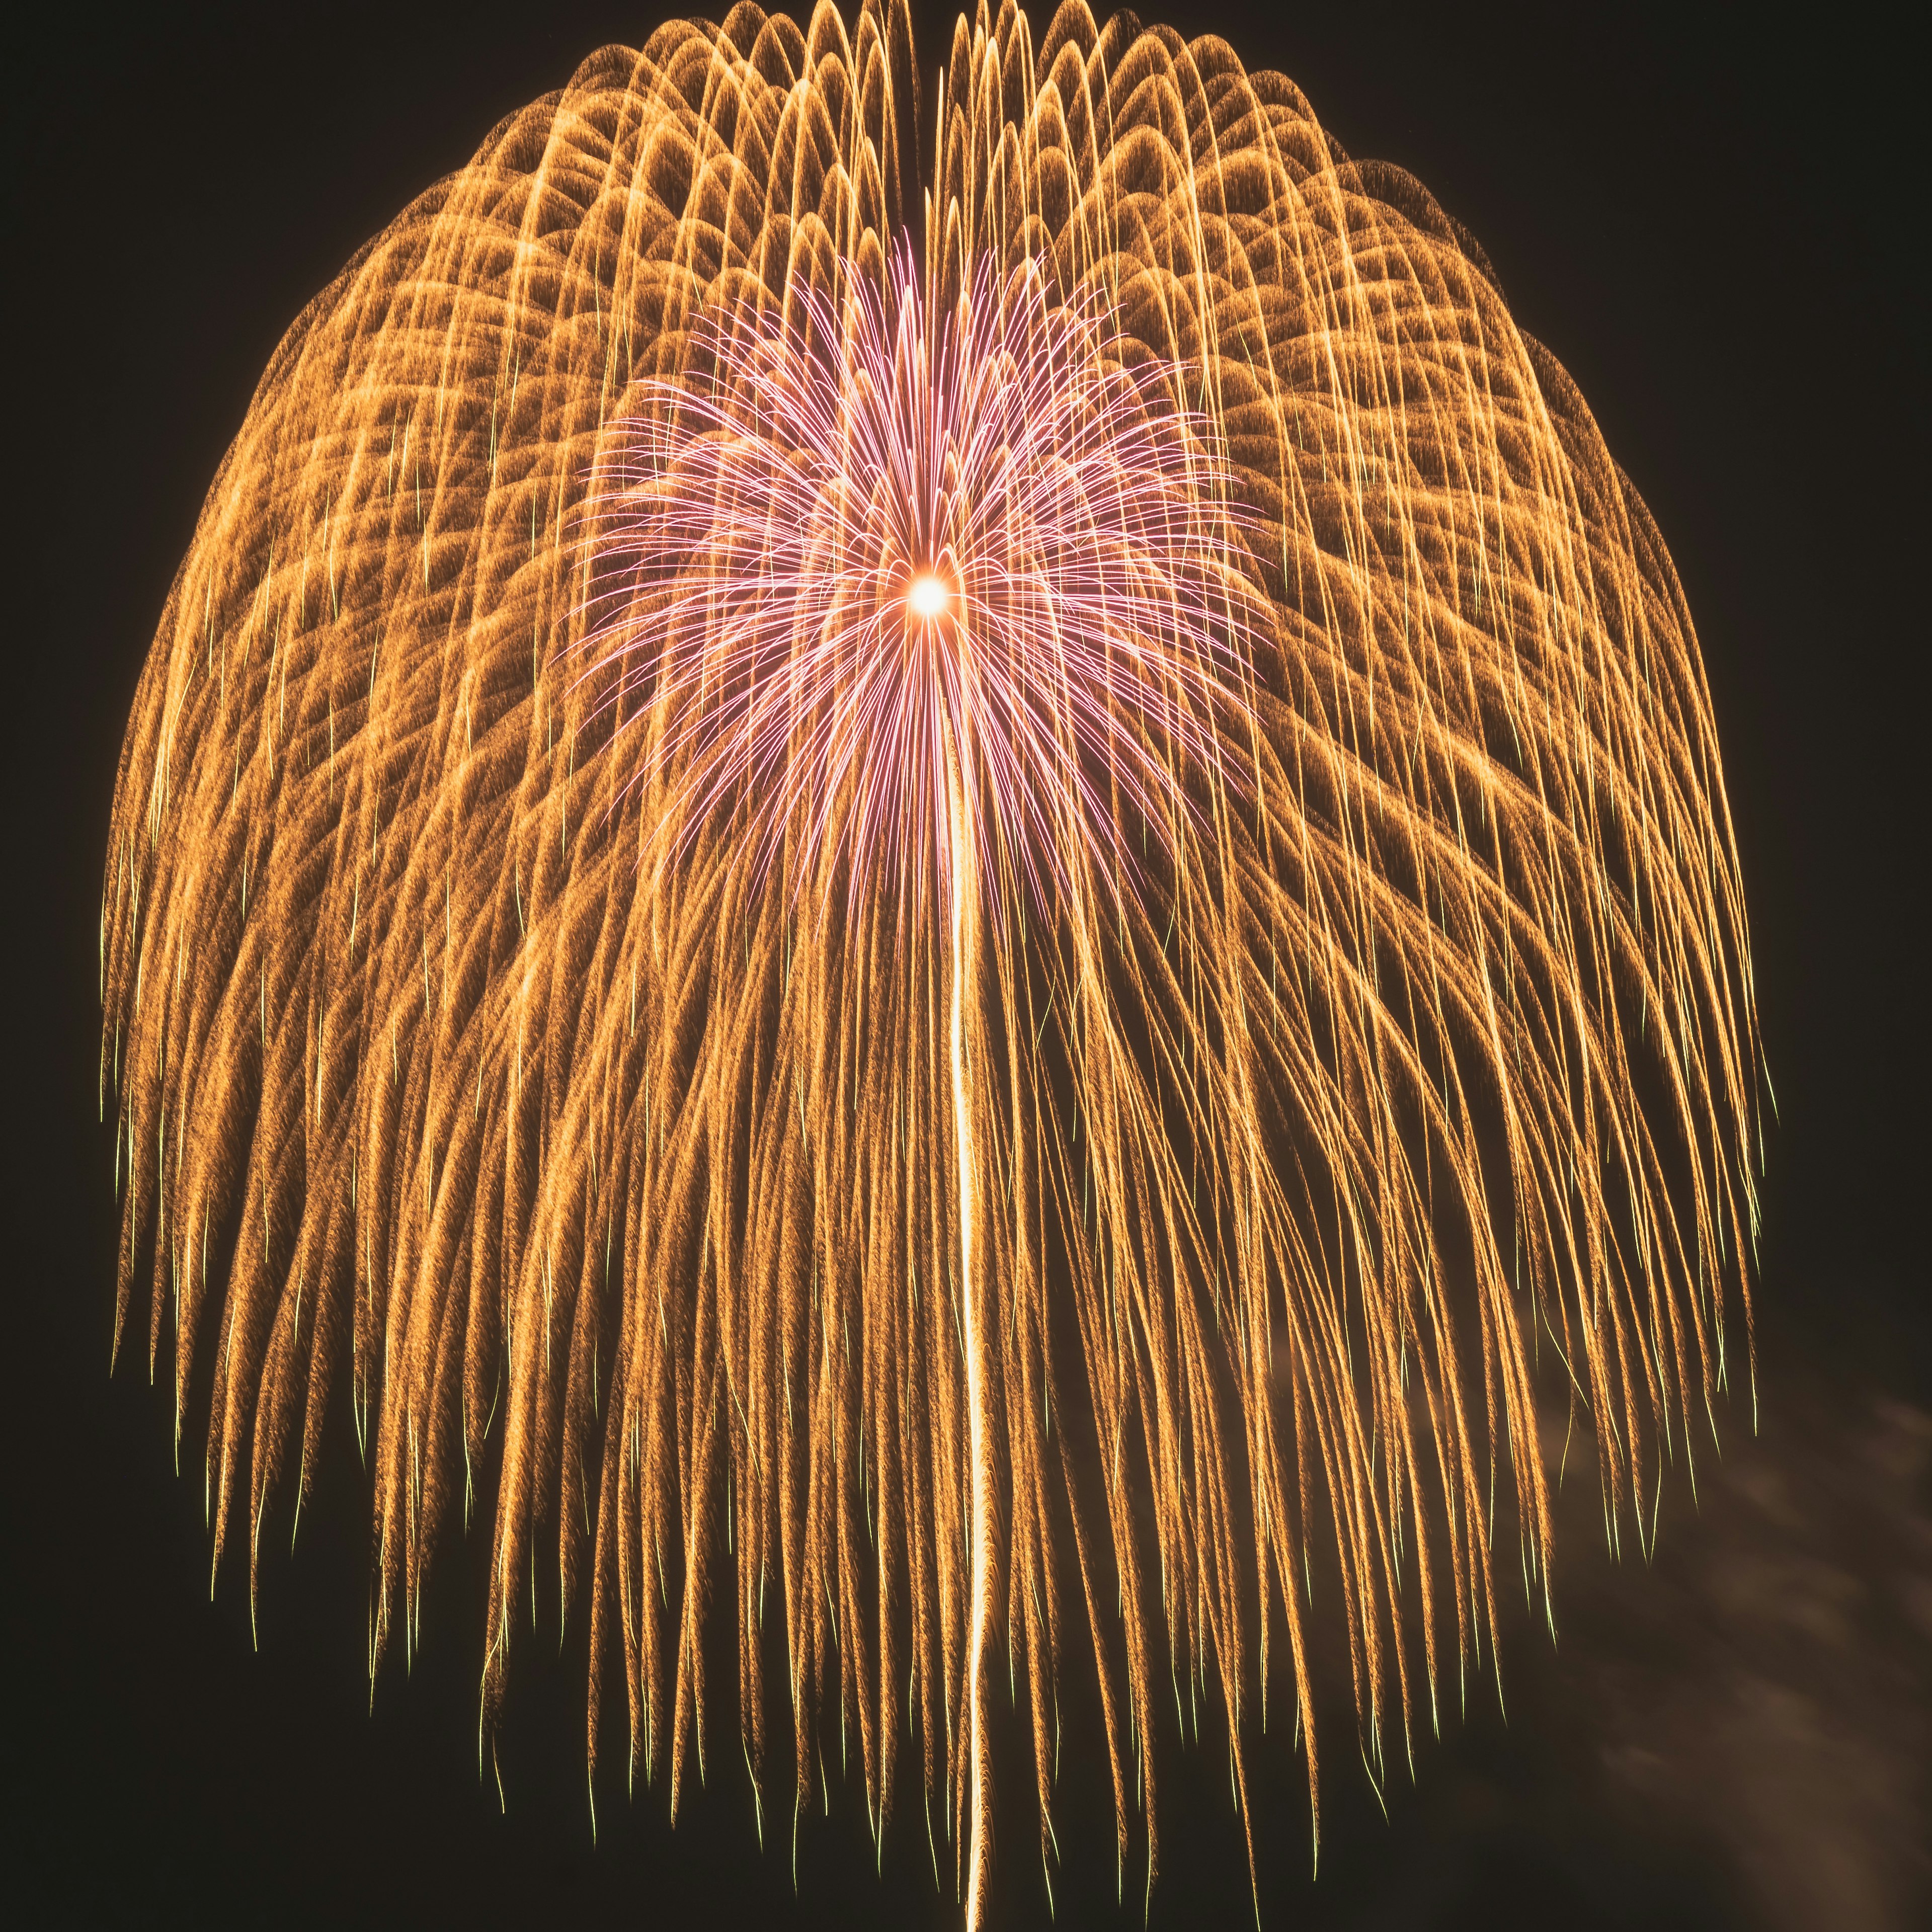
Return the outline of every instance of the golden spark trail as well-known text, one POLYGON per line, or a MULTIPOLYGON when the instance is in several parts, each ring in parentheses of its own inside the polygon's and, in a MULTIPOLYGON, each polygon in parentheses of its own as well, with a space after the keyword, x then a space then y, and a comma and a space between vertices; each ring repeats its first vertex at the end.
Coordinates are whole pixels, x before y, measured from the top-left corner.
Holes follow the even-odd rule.
POLYGON ((1650 1542, 1666 1463, 1694 1468, 1749 1354, 1762 1089, 1744 892, 1696 634, 1664 539, 1556 358, 1520 329, 1480 248, 1406 174, 1343 154, 1288 80, 1246 70, 1228 45, 1064 4, 1038 33, 1015 5, 980 6, 922 58, 902 0, 796 22, 745 7, 596 54, 361 250, 290 328, 213 483, 148 655, 122 751, 100 913, 103 1047, 121 1210, 116 1342, 172 1350, 177 1436, 209 1388, 203 1472, 216 1565, 308 1497, 333 1409, 348 1403, 373 1484, 372 1671, 415 1630, 436 1552, 480 1510, 490 1552, 481 1738, 491 1763, 512 1657, 537 1623, 588 1622, 587 1756, 681 1792, 734 1720, 760 1832, 776 1776, 794 1818, 855 1780, 874 1838, 909 1832, 976 1927, 996 1915, 1022 1805, 1050 1887, 1065 1672, 1097 1690, 1119 1876, 1158 1869, 1157 1780, 1180 1741, 1226 1750, 1252 1845, 1249 1772, 1265 1723, 1319 1789, 1314 1686, 1324 1654, 1351 1670, 1360 1760, 1381 1779, 1495 1653, 1514 1577, 1554 1628, 1551 1486, 1593 1463, 1610 1543, 1650 1542), (1016 1712, 1012 1766, 994 1706, 1002 1652, 1016 1712))
POLYGON ((990 1562, 993 1538, 992 1450, 986 1419, 980 1286, 974 1263, 973 1229, 978 1210, 963 1034, 969 972, 970 874, 974 845, 962 772, 967 762, 963 746, 948 748, 951 894, 950 1053, 954 1135, 957 1147, 960 1268, 971 1468, 970 1600, 967 1664, 970 1802, 967 1923, 976 1927, 981 1922, 989 1846, 988 1810, 992 1767, 985 1732, 982 1680, 990 1616, 990 1562))

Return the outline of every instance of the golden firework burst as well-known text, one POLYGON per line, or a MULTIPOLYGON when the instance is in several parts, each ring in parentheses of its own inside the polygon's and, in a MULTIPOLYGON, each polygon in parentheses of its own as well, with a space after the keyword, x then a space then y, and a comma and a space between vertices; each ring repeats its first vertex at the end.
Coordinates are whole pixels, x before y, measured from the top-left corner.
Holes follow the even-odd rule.
POLYGON ((1059 1670, 1071 1645, 1097 1668, 1121 1854, 1143 1810, 1152 1882, 1156 1708, 1218 1685, 1241 1796, 1280 1644, 1316 1792, 1306 1598, 1318 1562, 1338 1575, 1366 1756, 1374 1766, 1496 1639, 1498 1488, 1546 1604, 1551 1528, 1534 1364, 1593 1444, 1613 1539, 1726 1382, 1725 1301, 1748 1303, 1756 1054, 1744 912, 1708 697, 1682 591, 1654 525, 1556 362, 1517 328, 1479 250, 1408 177, 1343 156, 1290 83, 1203 40, 1064 5, 1039 38, 1012 5, 959 22, 934 98, 922 91, 904 5, 871 0, 853 23, 821 4, 806 28, 748 7, 598 54, 404 212, 303 314, 277 353, 212 488, 147 663, 122 757, 102 915, 103 1062, 125 1202, 117 1336, 148 1295, 150 1362, 172 1324, 178 1437, 197 1348, 214 1360, 206 1470, 217 1562, 284 1487, 305 1496, 339 1369, 374 1468, 376 1582, 370 1667, 412 1621, 434 1546, 494 1483, 485 1735, 541 1566, 590 1620, 592 1764, 611 1672, 622 1682, 632 1769, 679 1781, 704 1748, 708 1627, 735 1633, 740 1732, 761 1820, 772 1776, 763 1628, 782 1628, 794 1821, 834 1704, 883 1834, 912 1738, 928 1838, 981 1919, 992 1848, 987 1699, 997 1660, 1028 1715, 1042 1865, 1052 1854, 1059 1670))

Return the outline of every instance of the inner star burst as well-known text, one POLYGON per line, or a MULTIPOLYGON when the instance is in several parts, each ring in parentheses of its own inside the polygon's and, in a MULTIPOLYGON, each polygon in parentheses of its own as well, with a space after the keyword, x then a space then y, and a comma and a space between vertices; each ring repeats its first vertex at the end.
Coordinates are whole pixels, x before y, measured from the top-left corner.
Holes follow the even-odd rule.
POLYGON ((742 308, 700 319, 691 367, 676 380, 643 384, 628 437, 601 473, 582 681, 621 716, 644 785, 665 782, 662 805, 646 808, 673 863, 716 812, 740 824, 755 868, 782 862, 792 890, 818 904, 820 869, 842 861, 850 896, 892 890, 908 912, 974 862, 996 898, 1068 891, 1094 863, 1134 872, 1150 836, 1171 854, 1193 796, 1252 729, 1230 724, 1251 671, 1247 632, 1263 609, 1211 424, 1183 405, 1184 373, 1106 325, 1092 296, 1065 301, 1030 261, 1002 283, 985 260, 951 305, 928 304, 910 245, 900 246, 884 286, 846 264, 832 295, 796 290, 780 318, 742 308), (965 829, 978 848, 970 860, 955 845, 965 829))

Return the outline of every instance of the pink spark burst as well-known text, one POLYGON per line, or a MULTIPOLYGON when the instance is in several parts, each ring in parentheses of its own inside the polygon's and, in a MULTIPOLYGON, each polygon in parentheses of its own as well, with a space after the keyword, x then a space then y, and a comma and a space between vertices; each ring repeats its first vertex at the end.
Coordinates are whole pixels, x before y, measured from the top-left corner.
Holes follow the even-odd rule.
POLYGON ((669 788, 656 823, 664 863, 722 814, 749 829, 760 873, 784 858, 801 884, 827 861, 848 863, 848 890, 923 892, 930 854, 950 878, 964 796, 982 876, 1023 884, 1041 907, 1094 862, 1131 872, 1130 815, 1170 851, 1192 803, 1189 776, 1223 778, 1245 737, 1250 632, 1266 607, 1247 573, 1246 517, 1202 417, 1185 406, 1183 372, 1106 328, 1094 299, 1059 300, 1034 262, 999 283, 988 263, 943 313, 930 308, 909 245, 901 244, 880 286, 850 263, 840 267, 837 297, 795 289, 782 318, 740 305, 701 319, 687 376, 647 382, 592 496, 598 582, 580 657, 641 741, 635 784, 669 788))

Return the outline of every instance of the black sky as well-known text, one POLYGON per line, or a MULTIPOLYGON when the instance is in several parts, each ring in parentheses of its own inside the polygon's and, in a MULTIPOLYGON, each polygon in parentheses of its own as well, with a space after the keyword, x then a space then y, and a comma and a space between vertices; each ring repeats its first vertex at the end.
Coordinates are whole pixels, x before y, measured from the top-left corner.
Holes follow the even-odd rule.
MULTIPOLYGON (((1754 1875, 1749 1778, 1727 1796, 1685 1739, 1713 1683, 1780 1684, 1844 1732, 1848 1778, 1912 1755, 1886 1708, 1927 1690, 1922 1629, 1886 1610, 1925 1560, 1892 1547, 1924 1522, 1918 1418, 1931 1406, 1925 1196, 1925 106, 1913 59, 1880 19, 1474 6, 1170 8, 1174 23, 1289 74, 1358 155, 1408 166, 1477 234, 1522 324, 1569 368, 1659 523, 1684 580, 1712 682, 1747 886, 1766 1048, 1781 1122, 1771 1141, 1760 1313, 1764 1442, 1754 1448, 1746 1412, 1719 1418, 1806 1528, 1734 1500, 1665 1510, 1666 1554, 1608 1574, 1585 1508, 1558 1574, 1562 1646, 1524 1623, 1504 1660, 1510 1722, 1496 1716, 1492 1681, 1419 1754, 1386 1824, 1343 1732, 1329 1737, 1322 1878, 1282 1739, 1262 1847, 1266 1923, 1740 1925, 1803 1923, 1754 1875), (1720 1546, 1846 1578, 1850 1635, 1835 1648, 1759 1652, 1700 1567, 1720 1546)), ((345 1427, 294 1556, 265 1562, 258 1650, 244 1586, 226 1574, 210 1603, 196 1439, 172 1473, 167 1402, 143 1362, 106 1375, 116 1225, 110 1139, 94 1118, 100 865, 121 731, 154 622, 222 452, 285 328, 352 251, 503 116, 612 39, 636 44, 668 10, 640 6, 390 4, 197 10, 190 20, 76 11, 13 40, 7 166, 10 592, 3 620, 17 704, 6 778, 7 1166, 2 1405, 11 1796, 0 1892, 30 1909, 14 1923, 941 1924, 914 1793, 875 1874, 856 1784, 806 1826, 794 1893, 784 1832, 760 1857, 728 1718, 710 1783, 673 1833, 662 1790, 598 1790, 601 1843, 592 1845, 583 1780, 581 1630, 547 1666, 532 1647, 514 1691, 506 1812, 478 1785, 475 1690, 481 1634, 474 1551, 458 1552, 433 1589, 416 1664, 367 1687, 367 1490, 345 1427)), ((1174 1754, 1152 1923, 1252 1923, 1223 1764, 1174 1754)), ((1864 1834, 1878 1915, 1843 1922, 1902 1925, 1924 1790, 1908 1777, 1845 1829, 1864 1834)), ((1062 1822, 1061 1923, 1123 1925, 1096 1785, 1062 1822)), ((1024 1826, 1003 1864, 1012 1924, 1044 1918, 1024 1826)))

